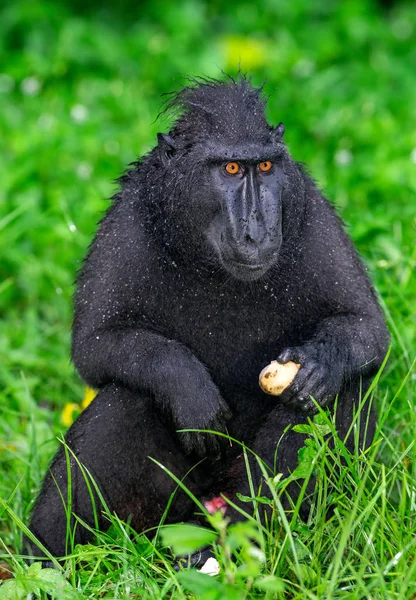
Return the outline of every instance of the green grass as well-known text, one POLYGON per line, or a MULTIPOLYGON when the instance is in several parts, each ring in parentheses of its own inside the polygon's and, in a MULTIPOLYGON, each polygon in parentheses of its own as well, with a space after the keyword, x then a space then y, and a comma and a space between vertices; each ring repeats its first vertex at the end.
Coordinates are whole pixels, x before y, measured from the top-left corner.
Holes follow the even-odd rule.
MULTIPOLYGON (((390 12, 383 12, 375 1, 332 2, 297 0, 265 0, 260 9, 247 2, 228 4, 187 0, 183 2, 142 1, 139 8, 132 2, 90 4, 17 0, 0 9, 0 365, 0 549, 17 574, 23 592, 39 597, 53 589, 57 598, 186 597, 187 592, 203 598, 412 598, 415 589, 416 474, 414 441, 416 437, 415 311, 416 283, 416 107, 415 64, 416 4, 398 2, 390 12), (176 576, 160 540, 156 547, 115 520, 109 533, 100 536, 99 545, 76 549, 66 568, 69 585, 62 589, 58 573, 27 571, 18 555, 22 523, 27 523, 31 504, 63 427, 61 417, 64 405, 81 401, 84 389, 69 360, 71 305, 74 277, 99 219, 116 187, 114 180, 132 159, 154 146, 156 131, 169 129, 166 120, 154 121, 162 104, 161 94, 179 87, 185 74, 221 77, 221 68, 234 75, 240 63, 258 85, 266 79, 270 121, 286 123, 285 138, 295 158, 304 162, 343 215, 381 296, 392 335, 392 353, 374 395, 381 423, 374 451, 365 456, 350 457, 340 479, 324 464, 330 451, 316 429, 310 435, 319 455, 317 499, 308 524, 279 512, 270 528, 224 533, 223 523, 213 523, 219 534, 218 555, 223 568, 221 576, 205 584, 193 575, 176 576), (331 482, 338 508, 330 520, 324 519, 331 482), (229 559, 235 551, 240 555, 240 567, 229 559)), ((279 507, 280 482, 271 483, 279 507)), ((14 597, 4 584, 0 595, 14 597)), ((333 452, 342 454, 342 443, 338 441, 333 452)))

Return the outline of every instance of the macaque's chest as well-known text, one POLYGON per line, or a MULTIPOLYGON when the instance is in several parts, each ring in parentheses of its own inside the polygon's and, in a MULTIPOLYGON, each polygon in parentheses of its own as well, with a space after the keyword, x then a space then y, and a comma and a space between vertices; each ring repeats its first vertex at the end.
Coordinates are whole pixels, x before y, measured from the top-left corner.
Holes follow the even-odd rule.
POLYGON ((234 294, 215 286, 205 289, 201 287, 188 288, 179 286, 170 290, 162 284, 156 292, 157 300, 152 305, 155 309, 150 311, 149 317, 154 324, 155 330, 170 339, 178 341, 190 349, 201 362, 206 365, 216 383, 229 389, 235 386, 246 389, 258 389, 258 376, 261 369, 274 359, 289 342, 293 343, 293 327, 286 309, 284 323, 281 318, 281 300, 269 284, 263 283, 263 294, 257 295, 248 287, 234 294))

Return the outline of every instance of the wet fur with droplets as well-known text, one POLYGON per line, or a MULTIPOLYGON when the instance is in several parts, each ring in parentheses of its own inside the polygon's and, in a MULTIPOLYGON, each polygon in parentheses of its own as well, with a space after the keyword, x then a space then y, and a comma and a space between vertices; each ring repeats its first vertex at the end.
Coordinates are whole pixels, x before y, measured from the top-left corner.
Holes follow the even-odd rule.
MULTIPOLYGON (((238 447, 213 434, 177 431, 185 429, 207 429, 225 432, 247 444, 272 466, 278 440, 276 469, 285 475, 295 468, 303 436, 286 427, 306 422, 315 409, 311 395, 323 406, 332 407, 335 396, 339 395, 336 422, 341 437, 348 431, 360 393, 367 389, 385 354, 389 335, 367 274, 335 211, 303 168, 293 160, 283 141, 283 126, 272 127, 265 119, 263 93, 242 76, 235 80, 196 80, 169 100, 169 110, 176 109, 179 115, 170 132, 158 135, 158 145, 120 178, 120 190, 101 224, 79 275, 75 300, 72 355, 76 368, 87 383, 100 390, 95 400, 80 416, 66 435, 66 444, 95 480, 110 510, 141 532, 157 525, 176 486, 166 470, 180 478, 189 473, 184 482, 199 498, 217 497, 222 493, 237 503, 236 492, 249 495, 245 466, 238 447), (263 393, 257 384, 260 371, 272 360, 301 364, 298 374, 279 399, 263 393), (238 180, 223 171, 229 160, 242 165, 238 180), (271 161, 274 169, 265 174, 257 167, 261 161, 271 161), (165 466, 162 470, 149 456, 165 466)), ((66 553, 66 515, 61 498, 67 498, 67 470, 65 452, 60 448, 48 472, 31 518, 30 529, 54 555, 66 553)), ((94 528, 93 502, 76 460, 71 460, 72 512, 94 528)), ((168 512, 169 522, 190 519, 195 508, 187 495, 178 490, 168 512)), ((74 542, 84 542, 92 537, 78 522, 74 542)), ((108 525, 96 496, 100 529, 108 525)), ((367 430, 370 438, 375 416, 371 413, 367 430)), ((254 486, 262 477, 253 464, 254 486)), ((29 542, 30 552, 41 553, 29 542)), ((239 518, 231 509, 229 518, 239 518)))

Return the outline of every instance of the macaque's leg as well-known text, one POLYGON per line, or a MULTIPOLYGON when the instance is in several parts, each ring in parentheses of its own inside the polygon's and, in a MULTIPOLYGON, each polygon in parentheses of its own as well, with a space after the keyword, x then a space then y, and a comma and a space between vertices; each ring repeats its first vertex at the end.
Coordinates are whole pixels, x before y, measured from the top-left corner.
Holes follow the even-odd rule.
MULTIPOLYGON (((299 424, 308 423, 308 417, 304 412, 287 409, 276 397, 276 405, 259 429, 254 441, 250 447, 270 468, 275 474, 282 473, 285 478, 298 466, 298 452, 304 445, 306 436, 291 429, 284 431, 289 423, 293 426, 299 424)), ((337 404, 335 421, 338 434, 341 440, 345 441, 350 453, 367 447, 371 444, 374 434, 376 421, 375 414, 370 402, 366 403, 353 427, 354 414, 358 408, 359 399, 365 396, 371 381, 355 382, 345 385, 337 404)), ((247 512, 251 513, 251 505, 238 499, 236 493, 251 497, 246 465, 241 451, 230 463, 218 480, 212 494, 206 497, 205 505, 210 514, 220 509, 232 522, 244 518, 223 500, 223 495, 247 512)), ((251 472, 251 476, 256 494, 263 477, 257 461, 248 454, 251 472)), ((291 483, 286 490, 295 505, 303 481, 291 483)), ((306 501, 302 503, 301 512, 306 518, 310 506, 306 501)), ((267 486, 263 481, 261 495, 271 495, 267 486)), ((283 508, 290 508, 290 499, 282 497, 283 508)), ((312 492, 314 484, 312 479, 307 492, 312 492)), ((259 509, 263 510, 265 505, 259 505, 259 509)))
MULTIPOLYGON (((32 515, 30 529, 54 556, 62 556, 71 550, 66 541, 67 518, 64 503, 68 505, 67 465, 69 456, 71 467, 71 502, 70 511, 91 526, 105 530, 110 523, 103 515, 103 507, 87 474, 83 475, 78 465, 77 460, 85 467, 97 485, 111 513, 115 513, 123 520, 129 519, 133 528, 139 532, 158 525, 176 484, 169 475, 148 457, 152 457, 181 479, 193 465, 194 461, 184 455, 175 433, 166 427, 150 398, 110 384, 101 390, 90 406, 81 414, 66 435, 67 452, 61 447, 51 465, 32 515), (89 491, 85 476, 90 486, 89 491)), ((175 522, 188 519, 195 508, 192 502, 186 494, 178 490, 169 511, 168 522, 175 522)), ((86 543, 93 535, 77 522, 74 539, 75 543, 86 543)), ((198 488, 190 475, 184 482, 198 494, 198 488)), ((29 551, 34 555, 42 555, 40 550, 28 542, 29 551)), ((72 528, 76 522, 72 516, 71 523, 72 528)))

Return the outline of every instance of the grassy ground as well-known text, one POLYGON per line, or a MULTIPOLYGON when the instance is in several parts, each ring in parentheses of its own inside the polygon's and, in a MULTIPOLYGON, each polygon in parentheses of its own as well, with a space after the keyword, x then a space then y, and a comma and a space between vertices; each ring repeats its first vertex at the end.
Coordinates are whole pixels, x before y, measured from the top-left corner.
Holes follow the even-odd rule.
MULTIPOLYGON (((15 581, 0 586, 0 598, 40 597, 52 589, 55 598, 185 598, 190 593, 199 598, 396 598, 406 600, 416 596, 416 470, 414 442, 416 435, 415 317, 416 211, 416 44, 416 5, 398 3, 387 13, 370 0, 344 2, 265 0, 260 10, 251 3, 141 1, 140 9, 128 2, 98 4, 16 0, 0 10, 0 258, 0 524, 2 553, 19 575, 15 581), (233 74, 240 65, 258 84, 267 79, 270 121, 286 123, 286 140, 295 158, 304 162, 351 226, 351 234, 365 259, 382 298, 392 335, 392 353, 375 394, 381 422, 375 449, 365 457, 346 457, 340 440, 333 451, 349 462, 340 479, 324 470, 329 422, 311 428, 308 445, 317 458, 318 487, 316 505, 308 524, 279 513, 267 531, 250 523, 226 534, 223 521, 213 523, 219 534, 218 552, 223 569, 221 577, 207 579, 186 571, 177 578, 162 547, 168 543, 175 549, 179 543, 168 535, 155 545, 129 534, 127 526, 116 522, 98 547, 81 548, 67 565, 68 586, 58 572, 26 570, 20 558, 9 558, 20 550, 21 521, 27 522, 30 506, 64 424, 61 417, 81 402, 84 390, 69 361, 71 302, 75 274, 99 219, 115 189, 114 180, 131 160, 154 145, 156 131, 168 129, 165 121, 154 122, 161 104, 160 94, 179 88, 183 74, 221 76, 221 69, 233 74), (325 521, 325 508, 337 495, 337 513, 325 521), (229 559, 233 552, 240 553, 237 564, 229 559), (327 497, 331 477, 334 491, 327 497)), ((178 532, 190 550, 195 532, 178 532)), ((284 484, 269 481, 277 500, 284 484)), ((306 452, 303 476, 310 471, 306 452)))

